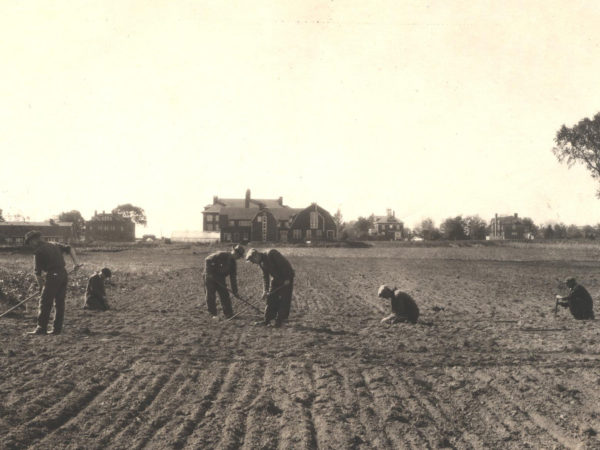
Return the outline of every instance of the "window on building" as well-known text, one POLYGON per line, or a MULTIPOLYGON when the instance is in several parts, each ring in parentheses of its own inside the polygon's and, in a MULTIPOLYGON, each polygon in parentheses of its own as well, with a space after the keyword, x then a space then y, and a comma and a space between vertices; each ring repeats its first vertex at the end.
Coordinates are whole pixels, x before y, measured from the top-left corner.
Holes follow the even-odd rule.
POLYGON ((243 232, 242 235, 243 240, 248 241, 249 239, 249 233, 247 232, 243 232))
POLYGON ((213 231, 213 224, 211 223, 207 223, 206 226, 206 231, 213 231))
POLYGON ((316 237, 318 238, 322 238, 322 230, 318 229, 317 231, 316 229, 316 237))
POLYGON ((307 230, 306 231, 306 240, 310 240, 312 238, 312 234, 310 229, 309 229, 307 230))
POLYGON ((327 239, 329 240, 333 240, 334 238, 334 231, 332 230, 328 230, 327 233, 327 239))
POLYGON ((251 221, 249 220, 240 220, 239 219, 238 224, 241 228, 243 226, 250 227, 251 225, 251 221))
POLYGON ((215 231, 219 231, 220 229, 220 227, 218 223, 215 223, 214 225, 214 229, 215 231))
POLYGON ((231 240, 231 234, 229 233, 223 233, 223 239, 221 239, 225 242, 230 242, 231 240))
POLYGON ((232 235, 234 243, 235 242, 239 242, 240 233, 239 232, 234 232, 232 235))
POLYGON ((262 215, 258 215, 256 221, 257 219, 257 222, 261 223, 263 218, 263 217, 262 215))
POLYGON ((229 220, 229 226, 234 227, 235 225, 235 221, 233 220, 229 220))
POLYGON ((302 237, 302 230, 298 229, 294 229, 293 232, 293 239, 298 240, 300 240, 302 237))
POLYGON ((310 212, 310 228, 313 229, 317 229, 318 227, 318 213, 313 211, 314 212, 310 212))

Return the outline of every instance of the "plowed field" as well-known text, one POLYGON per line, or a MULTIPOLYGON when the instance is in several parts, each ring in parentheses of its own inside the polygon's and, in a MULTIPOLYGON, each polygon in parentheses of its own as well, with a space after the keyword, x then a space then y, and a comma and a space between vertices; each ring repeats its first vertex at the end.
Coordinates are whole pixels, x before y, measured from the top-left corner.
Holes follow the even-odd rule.
MULTIPOLYGON (((483 247, 332 249, 282 248, 297 272, 290 324, 281 329, 251 325, 259 317, 248 311, 231 322, 211 320, 206 311, 201 273, 207 248, 174 246, 116 252, 80 252, 80 259, 87 264, 79 275, 71 277, 64 333, 59 336, 25 336, 34 326, 36 306, 0 319, 0 449, 199 448, 203 449, 378 448, 600 448, 600 329, 597 321, 577 322, 563 308, 554 316, 554 294, 559 293, 556 280, 573 273, 595 298, 600 294, 600 246, 538 245, 483 247), (422 313, 418 325, 381 325, 380 321, 390 306, 376 297, 377 287, 382 283, 394 284, 414 297, 422 313), (113 309, 105 313, 81 310, 86 276, 107 264, 115 273, 107 292, 113 309)), ((256 302, 262 289, 258 266, 239 262, 240 293, 256 302)), ((0 254, 2 275, 30 269, 31 256, 0 254)), ((244 305, 234 299, 236 312, 244 305)))

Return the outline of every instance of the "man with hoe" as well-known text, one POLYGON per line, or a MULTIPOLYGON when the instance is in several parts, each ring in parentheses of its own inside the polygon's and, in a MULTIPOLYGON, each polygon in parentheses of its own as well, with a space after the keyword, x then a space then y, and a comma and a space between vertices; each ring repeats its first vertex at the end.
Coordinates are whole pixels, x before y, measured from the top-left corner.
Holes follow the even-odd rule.
POLYGON ((256 325, 267 325, 275 318, 275 327, 280 327, 288 320, 291 304, 293 290, 294 272, 290 263, 278 250, 272 249, 265 253, 262 253, 253 248, 248 251, 246 257, 246 261, 259 265, 263 273, 263 292, 262 299, 266 299, 267 303, 265 310, 263 322, 257 322, 256 325))
POLYGON ((206 301, 209 313, 213 318, 217 319, 216 294, 218 291, 224 317, 229 318, 233 316, 233 311, 230 296, 226 284, 226 276, 230 277, 231 290, 234 296, 238 296, 237 275, 237 265, 236 260, 240 258, 244 255, 244 248, 240 245, 235 245, 230 252, 223 251, 214 253, 208 256, 205 260, 205 281, 206 301))
POLYGON ((55 308, 55 314, 52 334, 58 335, 62 332, 64 317, 65 301, 68 278, 63 255, 69 254, 74 265, 74 271, 81 267, 77 260, 74 249, 69 245, 49 243, 42 240, 40 231, 29 231, 25 236, 25 244, 31 247, 34 251, 34 271, 41 294, 36 329, 28 334, 39 335, 46 335, 50 315, 53 304, 55 308), (42 276, 42 271, 46 273, 45 280, 42 276))
POLYGON ((106 311, 109 307, 106 296, 104 281, 112 277, 112 271, 108 268, 104 268, 89 278, 86 290, 85 301, 83 308, 84 309, 106 311))
POLYGON ((387 323, 392 324, 402 322, 409 322, 413 324, 417 323, 419 315, 419 309, 415 302, 410 295, 397 289, 392 289, 386 285, 381 285, 378 291, 378 297, 391 300, 391 305, 392 313, 381 320, 382 323, 387 323))
POLYGON ((570 277, 565 280, 566 285, 569 289, 569 294, 565 296, 556 295, 557 305, 567 308, 568 307, 574 318, 578 320, 585 320, 594 319, 593 304, 592 298, 588 291, 581 285, 576 282, 575 278, 570 277))

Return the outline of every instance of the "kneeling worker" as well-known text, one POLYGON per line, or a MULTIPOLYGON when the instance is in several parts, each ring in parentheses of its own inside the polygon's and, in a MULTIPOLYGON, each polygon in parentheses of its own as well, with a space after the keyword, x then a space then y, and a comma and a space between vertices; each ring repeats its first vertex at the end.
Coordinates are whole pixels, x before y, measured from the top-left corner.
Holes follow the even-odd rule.
POLYGON ((107 301, 104 283, 106 279, 110 279, 112 275, 111 269, 104 268, 99 272, 98 272, 89 278, 86 291, 85 298, 84 309, 107 311, 110 308, 107 301))
POLYGON ((255 325, 267 325, 275 318, 275 327, 280 327, 288 320, 291 304, 292 297, 294 276, 295 274, 289 261, 276 249, 272 249, 265 253, 262 253, 253 248, 248 250, 246 257, 247 261, 259 265, 263 273, 263 291, 262 298, 267 300, 267 304, 264 315, 264 322, 259 322, 255 325))
POLYGON ((585 320, 594 319, 593 302, 590 294, 584 287, 576 282, 575 278, 570 277, 566 279, 565 283, 569 289, 569 294, 565 296, 556 295, 558 305, 564 307, 568 307, 574 318, 578 320, 585 320), (562 302, 558 300, 563 300, 562 302))
POLYGON ((216 296, 216 292, 219 293, 223 314, 228 318, 233 316, 233 310, 228 290, 226 284, 226 276, 230 277, 231 290, 236 297, 238 295, 237 276, 237 265, 236 260, 243 256, 245 249, 240 245, 235 245, 230 252, 223 251, 214 253, 208 256, 205 260, 205 281, 206 301, 209 313, 213 318, 217 318, 216 296))
POLYGON ((391 304, 392 314, 391 314, 380 321, 383 323, 388 323, 392 324, 402 322, 409 322, 414 324, 417 322, 419 315, 419 309, 415 302, 410 295, 397 289, 393 289, 383 284, 378 291, 378 297, 391 300, 391 304))

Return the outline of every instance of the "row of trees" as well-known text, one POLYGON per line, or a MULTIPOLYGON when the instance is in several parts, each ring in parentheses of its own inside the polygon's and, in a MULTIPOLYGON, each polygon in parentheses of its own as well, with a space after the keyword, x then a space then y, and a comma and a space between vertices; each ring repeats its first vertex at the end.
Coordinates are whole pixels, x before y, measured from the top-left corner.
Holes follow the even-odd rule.
MULTIPOLYGON (((404 239, 420 238, 426 240, 485 240, 491 231, 490 224, 477 215, 465 216, 460 215, 445 219, 438 227, 431 218, 424 219, 412 229, 402 226, 401 231, 404 239)), ((589 225, 583 226, 560 224, 546 224, 538 226, 531 218, 525 217, 520 220, 529 235, 538 239, 594 239, 600 236, 600 224, 595 226, 589 225)), ((339 208, 334 217, 342 240, 370 239, 369 230, 374 229, 375 216, 361 217, 354 221, 344 222, 339 208)))

